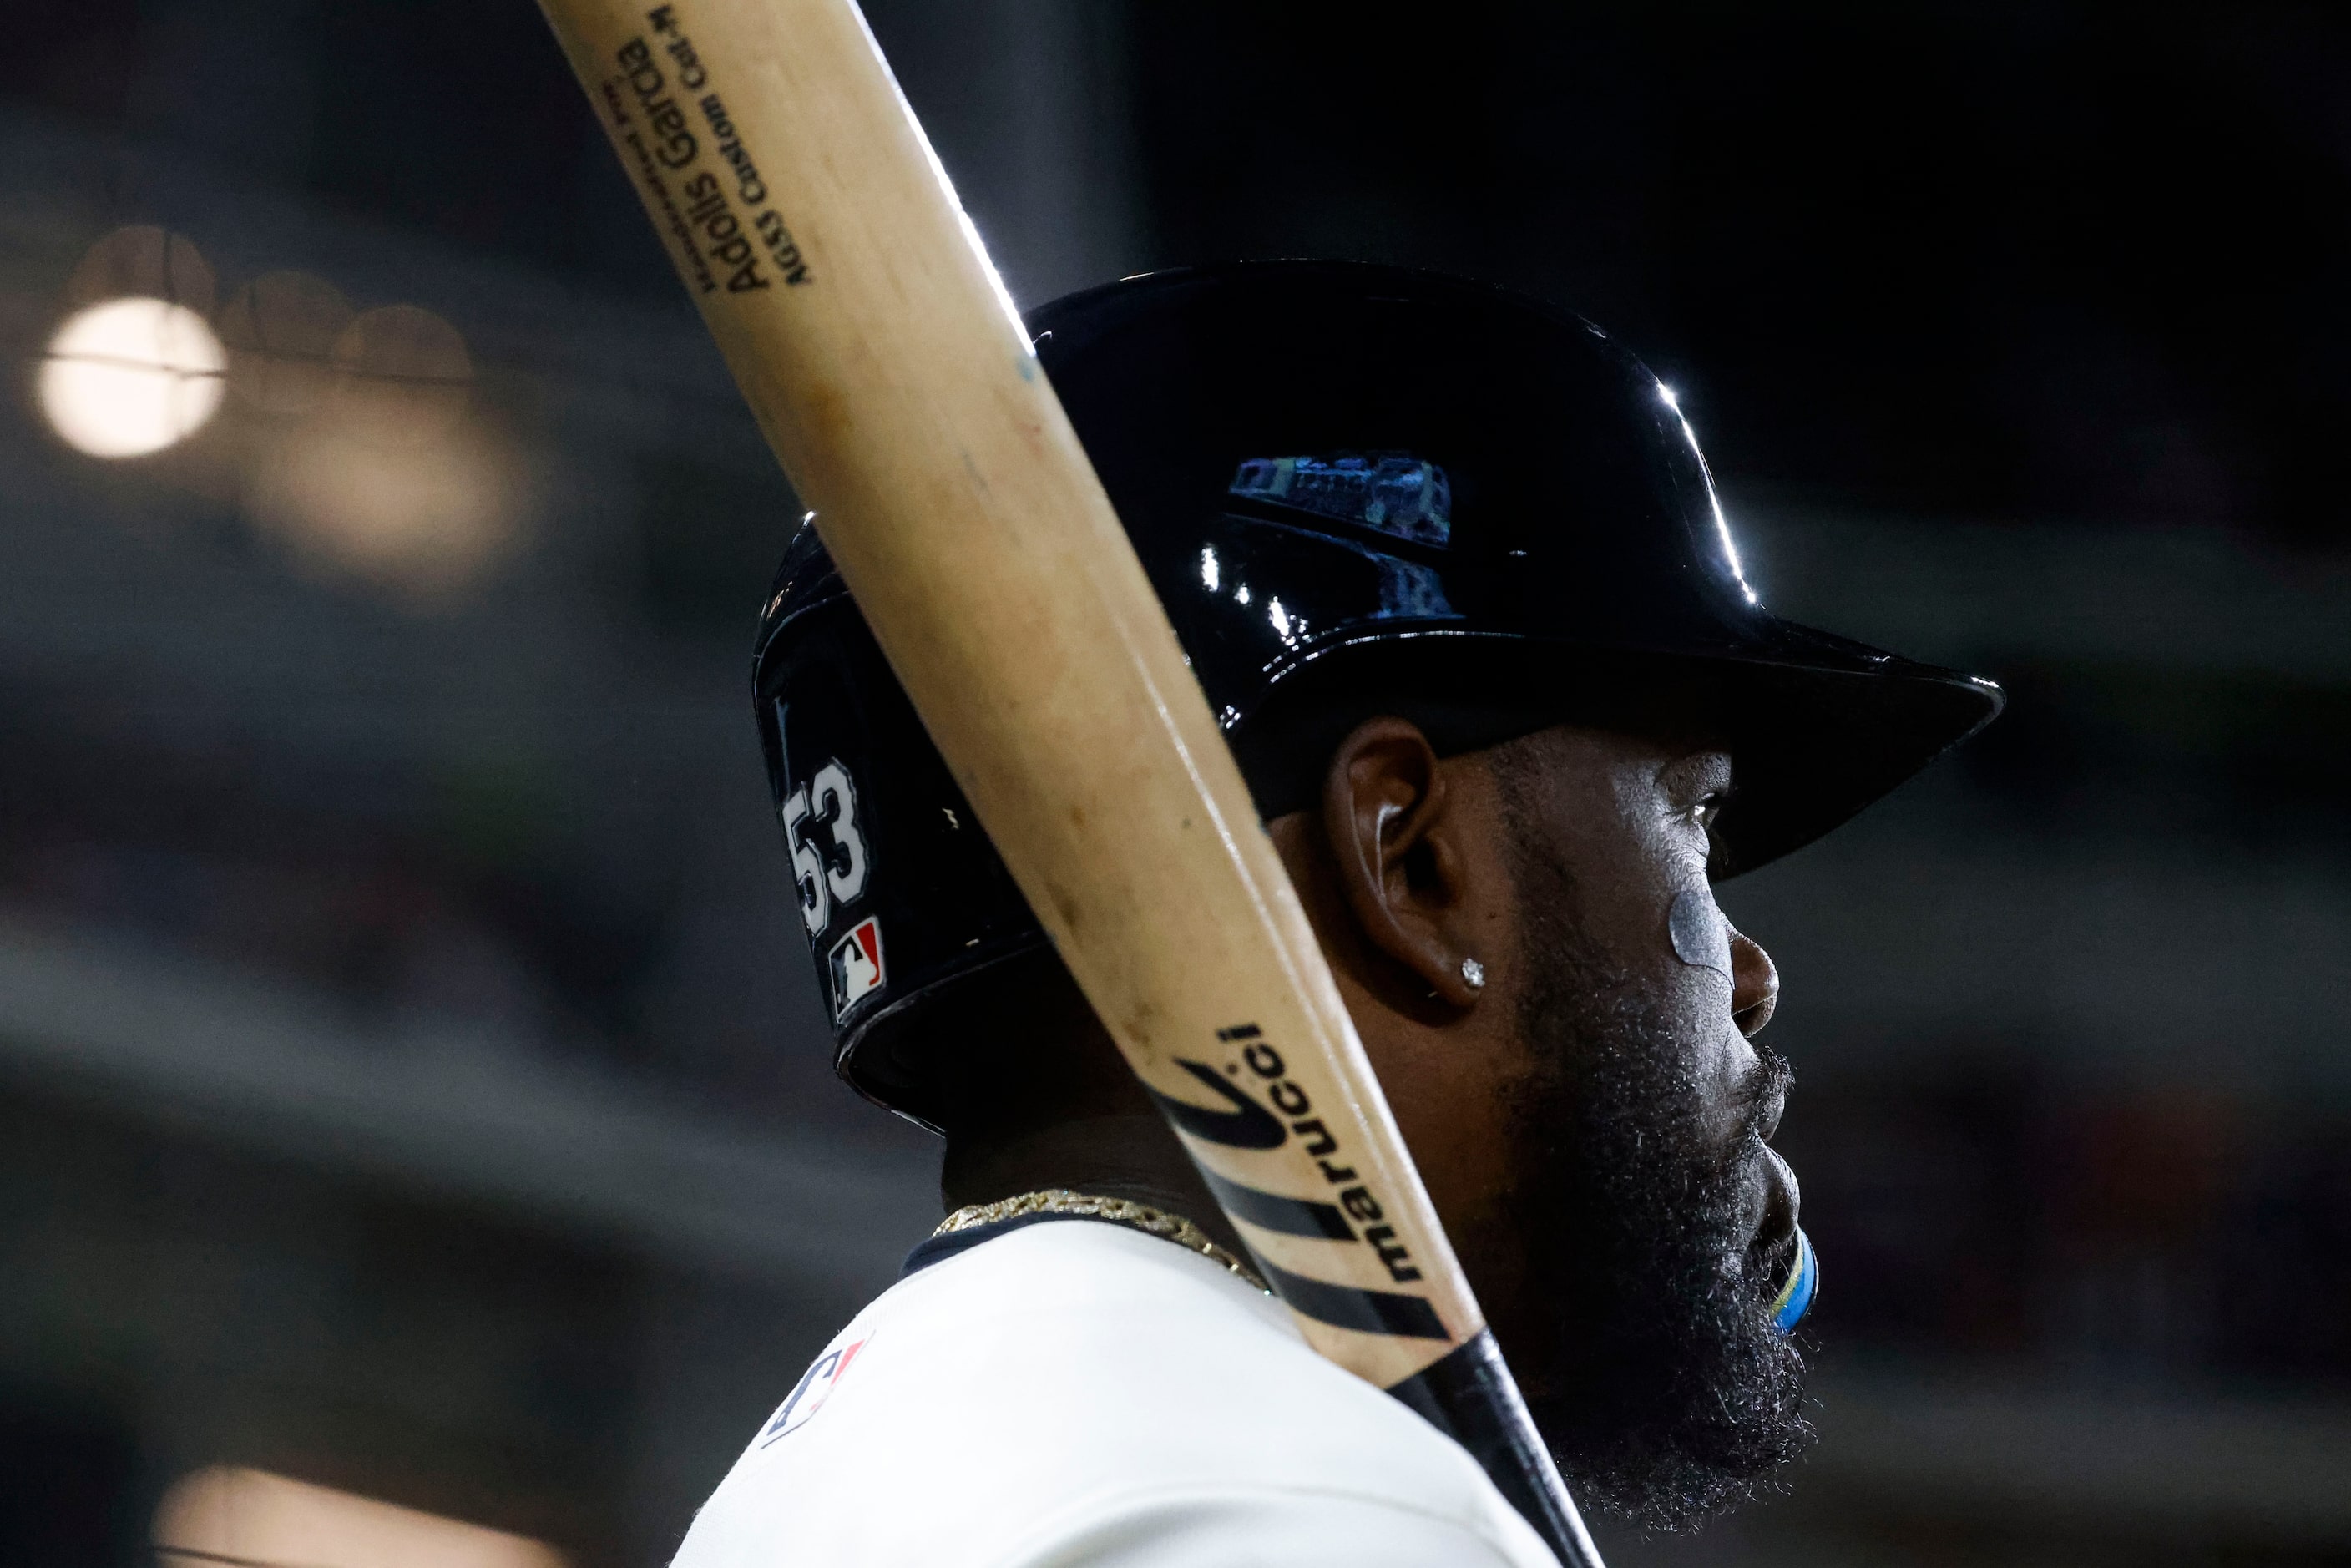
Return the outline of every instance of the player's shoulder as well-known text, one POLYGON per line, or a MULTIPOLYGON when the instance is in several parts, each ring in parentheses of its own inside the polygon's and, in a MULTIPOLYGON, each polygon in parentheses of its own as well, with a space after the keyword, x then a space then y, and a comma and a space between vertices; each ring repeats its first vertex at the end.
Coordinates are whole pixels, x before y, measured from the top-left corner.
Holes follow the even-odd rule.
POLYGON ((680 1568, 747 1562, 1025 1562, 1018 1542, 1123 1529, 1148 1515, 1167 1531, 1227 1529, 1240 1518, 1306 1520, 1374 1516, 1495 1542, 1494 1562, 1513 1562, 1521 1525, 1467 1455, 1405 1408, 1311 1351, 1281 1307, 1208 1260, 1157 1239, 1100 1222, 1058 1221, 1013 1231, 913 1273, 858 1315, 788 1393, 696 1524, 680 1568), (755 1541, 799 1542, 778 1557, 747 1550, 755 1541))
POLYGON ((1161 1480, 1199 1467, 1229 1475, 1236 1452, 1261 1447, 1260 1473, 1332 1469, 1347 1454, 1411 1450, 1417 1465, 1442 1438, 1409 1412, 1311 1352, 1280 1303, 1201 1255, 1118 1225, 1061 1219, 1012 1231, 913 1272, 852 1320, 768 1424, 775 1437, 809 1430, 809 1457, 889 1448, 898 1468, 1052 1464, 1060 1474, 1102 1473, 1120 1464, 1144 1464, 1161 1480))

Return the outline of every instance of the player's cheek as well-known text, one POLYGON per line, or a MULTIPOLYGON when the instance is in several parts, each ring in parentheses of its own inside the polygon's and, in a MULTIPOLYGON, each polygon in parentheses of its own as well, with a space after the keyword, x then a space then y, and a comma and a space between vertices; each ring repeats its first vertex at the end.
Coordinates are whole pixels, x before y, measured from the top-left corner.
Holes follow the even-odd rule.
POLYGON ((1716 904, 1701 868, 1686 872, 1667 899, 1647 956, 1664 1013, 1673 1023, 1712 1131, 1727 1141, 1741 1133, 1745 1124, 1741 1095, 1757 1065, 1757 1054, 1734 1019, 1735 993, 1729 924, 1716 904))
POLYGON ((1684 970, 1675 980, 1674 1014, 1711 1128, 1726 1138, 1745 1127, 1742 1092, 1751 1081, 1758 1060, 1752 1045, 1733 1023, 1729 986, 1707 972, 1684 970))

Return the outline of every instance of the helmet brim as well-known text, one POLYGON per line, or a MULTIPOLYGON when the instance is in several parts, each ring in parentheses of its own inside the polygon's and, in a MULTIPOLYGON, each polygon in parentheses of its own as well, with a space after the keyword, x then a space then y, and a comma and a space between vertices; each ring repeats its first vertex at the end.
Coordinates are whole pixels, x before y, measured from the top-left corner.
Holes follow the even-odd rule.
POLYGON ((1332 640, 1270 674, 1264 698, 1227 726, 1266 820, 1316 805, 1332 750, 1353 726, 1376 714, 1394 714, 1419 725, 1441 756, 1479 750, 1562 723, 1723 747, 1733 758, 1735 789, 1716 821, 1716 880, 1749 872, 1804 846, 1852 818, 1991 722, 2005 697, 1990 680, 1914 661, 1775 618, 1761 643, 1711 652, 1604 645, 1434 624, 1332 640))

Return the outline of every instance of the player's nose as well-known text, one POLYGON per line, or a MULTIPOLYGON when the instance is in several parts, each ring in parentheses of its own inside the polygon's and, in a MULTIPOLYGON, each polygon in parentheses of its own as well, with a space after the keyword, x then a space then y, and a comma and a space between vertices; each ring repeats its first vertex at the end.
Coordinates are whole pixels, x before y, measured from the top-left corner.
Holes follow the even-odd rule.
POLYGON ((1733 1020, 1745 1037, 1753 1038, 1766 1026, 1776 1008, 1780 987, 1777 970, 1767 952, 1759 944, 1733 927, 1729 927, 1733 986, 1733 1020))

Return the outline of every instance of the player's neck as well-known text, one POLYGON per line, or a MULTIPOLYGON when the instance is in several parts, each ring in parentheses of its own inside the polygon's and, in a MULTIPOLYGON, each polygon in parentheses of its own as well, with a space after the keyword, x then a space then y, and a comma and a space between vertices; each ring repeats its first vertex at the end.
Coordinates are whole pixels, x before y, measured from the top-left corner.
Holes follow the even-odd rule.
POLYGON ((1094 1196, 1123 1198, 1191 1219, 1222 1245, 1238 1249, 1240 1243, 1176 1139, 1155 1111, 1072 1118, 1000 1140, 975 1134, 950 1137, 942 1168, 942 1197, 949 1211, 1047 1188, 1065 1188, 1094 1196))

